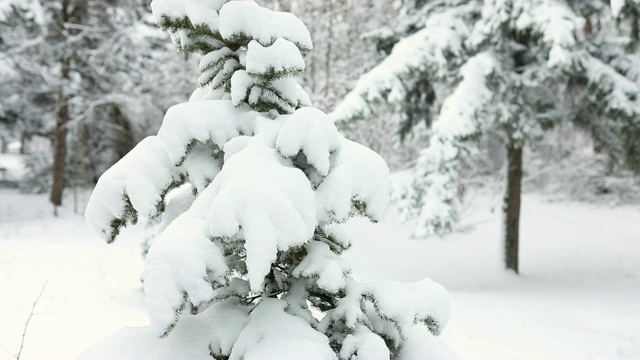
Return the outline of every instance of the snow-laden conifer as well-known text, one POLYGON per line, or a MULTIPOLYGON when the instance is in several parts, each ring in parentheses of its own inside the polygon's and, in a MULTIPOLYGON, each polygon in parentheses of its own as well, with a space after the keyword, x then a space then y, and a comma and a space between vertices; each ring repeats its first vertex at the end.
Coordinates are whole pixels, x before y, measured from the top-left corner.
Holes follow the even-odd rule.
POLYGON ((387 165, 376 153, 341 136, 328 115, 310 106, 309 97, 293 78, 304 70, 303 54, 313 49, 309 33, 300 20, 288 13, 273 12, 251 1, 153 0, 154 17, 182 51, 202 53, 200 87, 188 102, 170 108, 157 135, 148 137, 101 177, 85 212, 90 225, 109 243, 115 240, 123 227, 142 221, 160 220, 162 230, 148 252, 143 278, 151 328, 122 330, 86 354, 86 358, 347 359, 374 357, 415 358, 433 353, 445 358, 449 353, 437 339, 448 320, 448 296, 441 286, 429 280, 408 284, 361 284, 350 277, 350 265, 339 256, 351 246, 344 222, 357 214, 375 221, 381 220, 389 197, 389 175, 387 165), (194 315, 182 314, 187 305, 199 312, 194 315))
MULTIPOLYGON (((401 21, 393 28, 375 33, 378 43, 396 42, 387 58, 363 76, 353 90, 331 115, 339 126, 346 126, 385 105, 405 113, 404 119, 411 119, 415 112, 409 94, 420 90, 414 84, 430 84, 429 89, 423 90, 424 111, 419 114, 420 120, 430 121, 429 106, 436 98, 430 94, 437 86, 453 88, 443 102, 437 119, 433 124, 429 147, 422 151, 414 166, 412 184, 398 194, 403 214, 418 219, 415 235, 419 237, 451 231, 459 219, 460 168, 479 148, 483 136, 499 135, 507 150, 508 158, 504 209, 507 258, 516 259, 506 266, 517 271, 517 239, 522 168, 522 150, 525 145, 539 140, 554 123, 570 119, 560 89, 580 86, 587 89, 587 99, 601 115, 613 119, 614 125, 606 129, 636 128, 638 116, 638 78, 633 66, 638 61, 617 51, 615 46, 585 33, 585 19, 574 11, 564 0, 516 1, 512 0, 466 1, 444 0, 429 2, 402 2, 401 21)), ((398 130, 401 138, 418 122, 414 120, 399 124, 398 130)), ((635 1, 627 1, 626 9, 635 1)), ((613 131, 622 135, 625 131, 613 131)))

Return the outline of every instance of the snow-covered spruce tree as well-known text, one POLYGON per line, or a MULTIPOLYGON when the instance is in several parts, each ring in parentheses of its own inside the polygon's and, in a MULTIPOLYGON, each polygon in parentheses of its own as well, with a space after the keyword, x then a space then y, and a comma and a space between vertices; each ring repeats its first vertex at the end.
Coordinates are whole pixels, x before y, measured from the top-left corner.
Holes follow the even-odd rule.
MULTIPOLYGON (((418 218, 415 237, 450 232, 458 219, 460 165, 478 150, 483 135, 500 134, 505 145, 507 156, 504 213, 505 259, 507 268, 518 271, 518 243, 523 147, 543 137, 546 130, 556 122, 567 119, 571 109, 566 109, 562 91, 570 86, 580 86, 589 90, 586 100, 592 103, 596 111, 620 124, 633 124, 640 115, 637 98, 639 88, 632 73, 611 63, 599 45, 611 48, 611 44, 593 43, 583 35, 584 19, 576 14, 565 2, 557 0, 505 1, 489 0, 484 2, 444 0, 428 2, 405 1, 402 13, 404 21, 399 21, 396 31, 381 32, 380 43, 396 41, 390 55, 379 65, 363 76, 355 88, 331 115, 340 124, 362 118, 377 110, 381 104, 390 105, 399 111, 406 111, 408 99, 417 89, 415 84, 428 84, 424 91, 421 118, 428 119, 427 107, 436 84, 453 87, 453 91, 443 103, 437 121, 433 124, 430 146, 423 150, 415 165, 412 184, 400 194, 400 204, 406 217, 418 218)), ((415 121, 399 124, 401 133, 412 127, 415 121)))
POLYGON ((86 353, 83 358, 190 359, 281 359, 446 358, 453 355, 435 336, 441 333, 449 315, 446 290, 428 279, 410 284, 363 284, 351 279, 349 264, 339 257, 351 245, 344 221, 357 214, 377 222, 382 216, 390 195, 387 165, 376 153, 339 135, 328 115, 310 106, 307 94, 293 79, 306 68, 302 56, 312 49, 309 33, 302 22, 291 14, 271 11, 251 1, 153 0, 154 17, 183 52, 202 52, 200 86, 189 102, 174 106, 168 111, 158 135, 146 138, 101 177, 86 209, 87 222, 111 243, 125 226, 141 221, 161 218, 163 229, 148 252, 143 278, 151 327, 121 330, 86 353), (189 304, 198 309, 195 315, 181 314, 189 304))

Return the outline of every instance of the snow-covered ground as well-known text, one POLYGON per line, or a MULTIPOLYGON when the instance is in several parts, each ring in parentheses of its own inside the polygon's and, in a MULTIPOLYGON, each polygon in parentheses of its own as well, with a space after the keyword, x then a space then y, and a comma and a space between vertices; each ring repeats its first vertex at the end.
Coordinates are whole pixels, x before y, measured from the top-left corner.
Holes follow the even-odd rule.
MULTIPOLYGON (((392 208, 382 223, 374 225, 358 218, 351 223, 355 246, 346 256, 353 266, 355 279, 367 281, 412 281, 429 276, 449 289, 452 300, 452 317, 443 335, 446 342, 466 359, 640 359, 640 208, 610 208, 571 203, 551 203, 538 196, 525 196, 523 206, 521 277, 502 271, 498 215, 489 212, 489 199, 480 200, 467 222, 476 224, 473 230, 445 238, 418 241, 409 239, 411 224, 401 224, 392 208)), ((0 360, 9 359, 18 351, 25 321, 40 290, 46 284, 44 293, 37 306, 26 336, 21 359, 71 359, 103 337, 124 326, 140 326, 148 323, 140 282, 141 261, 137 238, 144 236, 142 228, 127 231, 118 243, 106 246, 87 227, 82 216, 73 213, 69 204, 58 219, 53 218, 45 195, 22 195, 13 190, 0 189, 0 360)), ((87 193, 79 201, 86 202, 87 193)))
POLYGON ((42 297, 38 303, 28 330, 21 359, 72 359, 81 353, 87 346, 123 326, 130 324, 143 324, 148 321, 144 308, 144 300, 139 281, 142 262, 133 241, 107 246, 90 231, 82 216, 73 213, 70 199, 66 199, 69 204, 57 219, 52 216, 52 208, 46 195, 23 195, 14 190, 0 189, 0 348, 0 359, 12 359, 6 352, 17 353, 22 335, 24 323, 30 312, 32 304, 42 287, 46 285, 42 297))
POLYGON ((359 280, 384 281, 412 281, 427 276, 445 286, 452 296, 452 318, 443 336, 447 343, 465 359, 640 359, 640 211, 636 208, 605 208, 584 204, 550 203, 537 196, 524 196, 521 244, 521 276, 504 272, 502 268, 499 215, 479 210, 471 216, 478 225, 467 233, 426 241, 407 240, 411 228, 398 223, 392 213, 386 223, 376 227, 358 219, 351 228, 357 243, 348 256, 359 280))

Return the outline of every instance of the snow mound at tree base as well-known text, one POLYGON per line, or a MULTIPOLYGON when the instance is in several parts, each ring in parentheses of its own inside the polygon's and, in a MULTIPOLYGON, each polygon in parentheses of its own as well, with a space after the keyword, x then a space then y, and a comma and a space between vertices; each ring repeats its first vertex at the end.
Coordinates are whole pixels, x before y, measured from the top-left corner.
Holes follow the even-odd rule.
MULTIPOLYGON (((214 332, 215 322, 208 322, 210 317, 203 314, 197 315, 183 315, 181 320, 171 334, 166 338, 158 338, 151 326, 141 327, 129 327, 121 329, 85 351, 77 360, 173 360, 177 359, 204 360, 209 360, 213 358, 211 354, 216 345, 210 344, 207 338, 201 334, 214 332)), ((426 327, 415 327, 409 335, 404 347, 400 351, 397 357, 406 360, 461 360, 461 357, 448 347, 441 339, 430 334, 426 327)), ((286 360, 308 359, 308 355, 301 350, 300 344, 293 341, 281 344, 279 355, 291 350, 287 356, 286 360)), ((371 353, 356 355, 350 358, 356 360, 383 359, 385 354, 371 353)), ((230 327, 228 323, 217 322, 218 330, 233 332, 237 330, 230 327)), ((254 354, 260 359, 265 359, 258 354, 254 354)), ((287 330, 281 328, 280 332, 287 330)))

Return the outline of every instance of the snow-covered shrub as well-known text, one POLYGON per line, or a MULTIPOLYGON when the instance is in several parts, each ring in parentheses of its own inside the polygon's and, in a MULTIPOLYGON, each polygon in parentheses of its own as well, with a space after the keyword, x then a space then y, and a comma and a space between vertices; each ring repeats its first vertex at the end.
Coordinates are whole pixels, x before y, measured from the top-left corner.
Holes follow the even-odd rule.
POLYGON ((300 20, 289 13, 273 12, 251 1, 193 0, 188 1, 154 0, 152 6, 157 23, 170 33, 175 44, 184 51, 202 53, 200 87, 188 102, 170 108, 157 135, 146 138, 101 177, 85 211, 88 222, 108 242, 114 241, 123 227, 141 221, 161 219, 163 229, 149 250, 143 277, 151 327, 122 330, 84 354, 86 358, 293 359, 335 359, 447 357, 452 353, 437 340, 448 319, 448 296, 443 287, 429 280, 408 284, 361 284, 350 277, 350 265, 339 256, 351 246, 345 223, 351 216, 362 215, 376 222, 381 219, 389 199, 389 173, 386 164, 376 153, 341 136, 327 114, 311 106, 308 96, 293 78, 305 69, 303 54, 313 49, 308 30, 300 20), (201 311, 195 315, 180 314, 190 304, 201 311))

